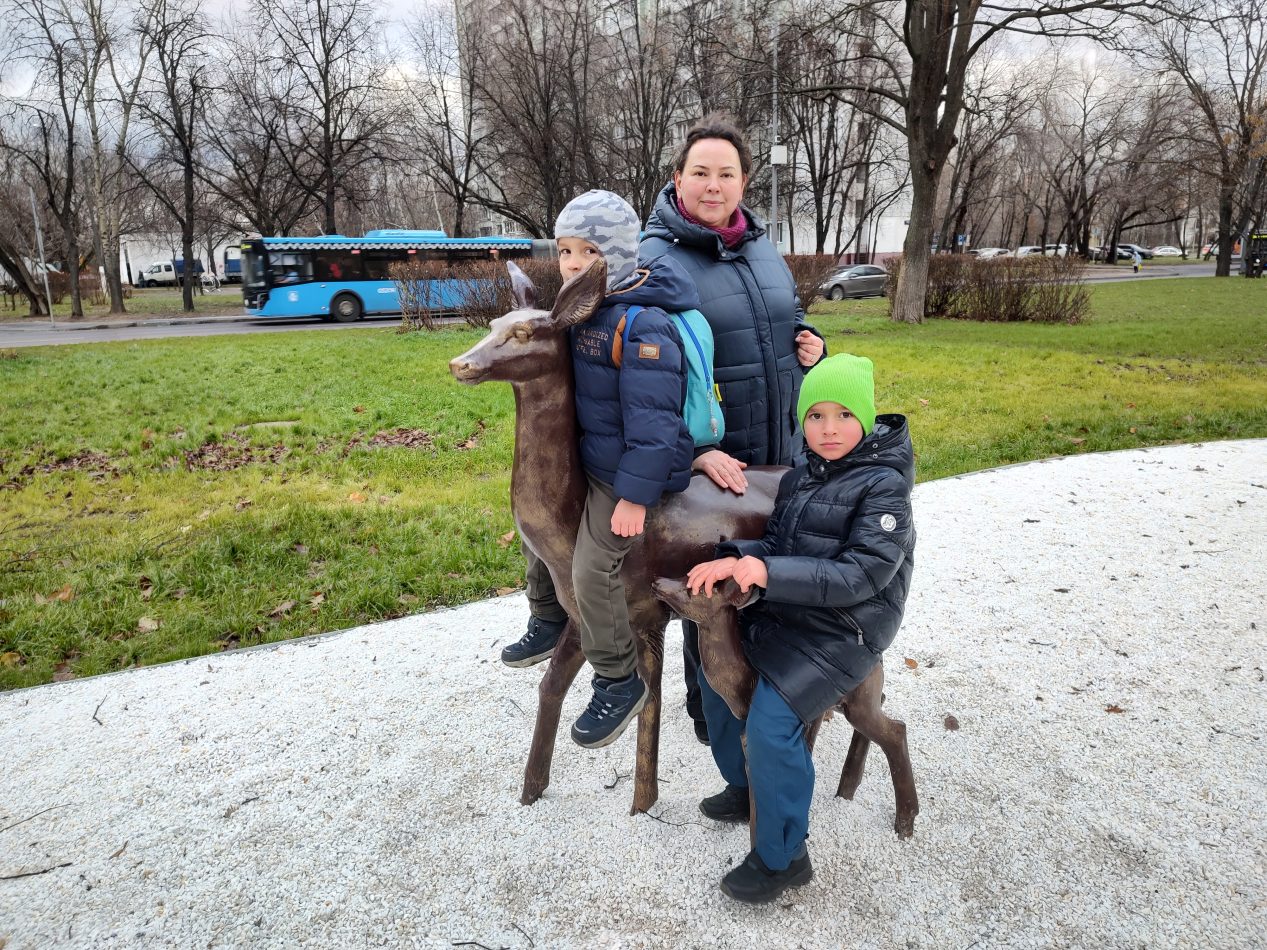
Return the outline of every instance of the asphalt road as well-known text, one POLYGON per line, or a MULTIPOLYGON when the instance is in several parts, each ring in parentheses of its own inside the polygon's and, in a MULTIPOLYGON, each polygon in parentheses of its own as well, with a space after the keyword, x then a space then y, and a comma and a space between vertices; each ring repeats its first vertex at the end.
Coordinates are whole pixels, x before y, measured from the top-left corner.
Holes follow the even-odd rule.
MULTIPOLYGON (((60 319, 55 329, 45 322, 0 323, 0 349, 80 343, 117 342, 160 338, 212 336, 230 334, 308 330, 338 331, 342 330, 394 328, 400 317, 392 317, 364 320, 355 324, 328 323, 318 319, 302 320, 257 320, 239 316, 141 319, 129 324, 106 326, 91 319, 75 323, 60 319)), ((1167 266, 1164 262, 1146 262, 1141 274, 1134 274, 1129 267, 1089 267, 1086 280, 1093 283, 1168 278, 1207 277, 1214 275, 1215 263, 1167 266)))

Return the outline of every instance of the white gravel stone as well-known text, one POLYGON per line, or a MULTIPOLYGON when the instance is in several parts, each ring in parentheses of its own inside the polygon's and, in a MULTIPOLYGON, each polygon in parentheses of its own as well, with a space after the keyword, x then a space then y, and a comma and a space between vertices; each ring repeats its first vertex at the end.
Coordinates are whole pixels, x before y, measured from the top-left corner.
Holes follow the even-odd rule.
POLYGON ((1267 928, 1263 642, 1267 624, 1267 441, 1217 443, 1064 458, 923 484, 915 490, 919 540, 908 620, 888 656, 887 710, 906 722, 922 807, 911 841, 893 835, 893 794, 884 757, 874 748, 855 802, 832 797, 851 731, 840 717, 823 727, 811 824, 815 881, 768 908, 741 907, 719 893, 717 879, 748 850, 747 829, 709 823, 695 806, 721 783, 684 717, 678 627, 670 626, 656 818, 630 815, 633 731, 604 751, 578 750, 563 731, 586 699, 577 688, 566 705, 549 791, 531 808, 517 802, 541 672, 505 669, 496 654, 522 631, 527 606, 522 594, 285 644, 0 695, 0 877, 54 868, 43 874, 0 881, 0 947, 230 946, 743 947, 1261 947, 1267 928))

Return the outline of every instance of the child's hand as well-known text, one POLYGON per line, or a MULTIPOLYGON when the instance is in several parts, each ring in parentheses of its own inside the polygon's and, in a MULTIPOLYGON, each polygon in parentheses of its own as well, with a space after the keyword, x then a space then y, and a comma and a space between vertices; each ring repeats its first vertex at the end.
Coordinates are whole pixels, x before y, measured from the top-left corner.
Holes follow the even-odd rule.
POLYGON ((611 519, 611 530, 614 535, 621 537, 633 537, 643 532, 645 523, 646 506, 621 499, 617 504, 611 519))
POLYGON ((764 588, 768 585, 768 573, 764 560, 751 556, 746 556, 738 560, 734 567, 731 575, 739 585, 742 592, 747 593, 753 585, 764 588))
POLYGON ((732 576, 734 566, 738 563, 738 559, 734 557, 727 557, 698 564, 689 571, 687 578, 687 586, 693 595, 699 594, 702 586, 706 596, 711 597, 715 584, 732 576))

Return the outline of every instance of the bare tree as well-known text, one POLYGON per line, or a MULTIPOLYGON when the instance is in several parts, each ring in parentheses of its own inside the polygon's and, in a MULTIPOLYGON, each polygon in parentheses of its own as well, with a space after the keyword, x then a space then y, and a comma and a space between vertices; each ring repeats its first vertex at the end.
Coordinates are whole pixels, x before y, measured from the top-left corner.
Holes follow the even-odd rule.
POLYGON ((0 134, 0 147, 23 160, 38 185, 40 197, 59 224, 70 283, 72 319, 84 316, 78 277, 81 266, 80 215, 81 197, 78 184, 81 111, 86 80, 86 64, 63 5, 45 0, 9 4, 7 13, 14 30, 6 38, 16 58, 32 72, 25 92, 5 102, 5 131, 0 134))
POLYGON ((267 29, 270 67, 275 71, 283 97, 277 101, 281 120, 275 127, 277 144, 295 179, 303 184, 322 209, 325 232, 337 233, 337 202, 341 196, 358 205, 370 197, 354 191, 359 168, 383 159, 392 142, 393 116, 383 81, 389 66, 382 52, 381 27, 372 0, 263 0, 252 7, 255 20, 267 29))
POLYGON ((1198 138, 1205 158, 1199 165, 1217 185, 1218 250, 1216 276, 1229 276, 1233 245, 1261 209, 1267 167, 1264 162, 1267 150, 1267 9, 1248 0, 1207 0, 1195 16, 1154 22, 1140 51, 1146 62, 1165 71, 1186 89, 1200 124, 1198 138))
POLYGON ((847 79, 804 91, 831 91, 849 97, 862 109, 877 95, 900 111, 901 121, 893 119, 887 110, 877 112, 877 118, 890 123, 906 137, 912 176, 912 204, 901 273, 892 311, 895 320, 913 322, 923 321, 932 230, 941 175, 955 146, 964 100, 965 85, 970 65, 1000 36, 1010 33, 1099 36, 1111 28, 1122 11, 1144 7, 1144 0, 1048 0, 1044 2, 987 2, 983 0, 861 0, 838 21, 871 43, 859 43, 848 56, 860 58, 868 68, 866 80, 847 79))

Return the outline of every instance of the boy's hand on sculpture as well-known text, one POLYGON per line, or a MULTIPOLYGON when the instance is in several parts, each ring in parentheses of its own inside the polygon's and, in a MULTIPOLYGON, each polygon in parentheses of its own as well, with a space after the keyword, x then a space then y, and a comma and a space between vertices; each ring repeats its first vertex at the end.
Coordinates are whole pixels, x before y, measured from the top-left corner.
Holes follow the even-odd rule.
POLYGON ((647 508, 643 505, 634 503, 621 498, 617 503, 611 519, 611 529, 613 534, 620 537, 632 537, 643 533, 647 508))
POLYGON ((702 454, 692 461, 692 469, 706 474, 720 487, 733 491, 737 494, 743 494, 747 487, 747 480, 742 471, 747 467, 746 463, 740 462, 721 450, 712 450, 702 454))
POLYGON ((732 576, 733 570, 739 559, 732 557, 723 558, 698 564, 689 571, 686 583, 692 595, 698 595, 702 587, 705 595, 711 597, 715 584, 732 576))
POLYGON ((764 588, 768 585, 768 572, 765 562, 753 556, 744 556, 735 564, 731 575, 739 585, 742 592, 747 593, 753 585, 764 588))

